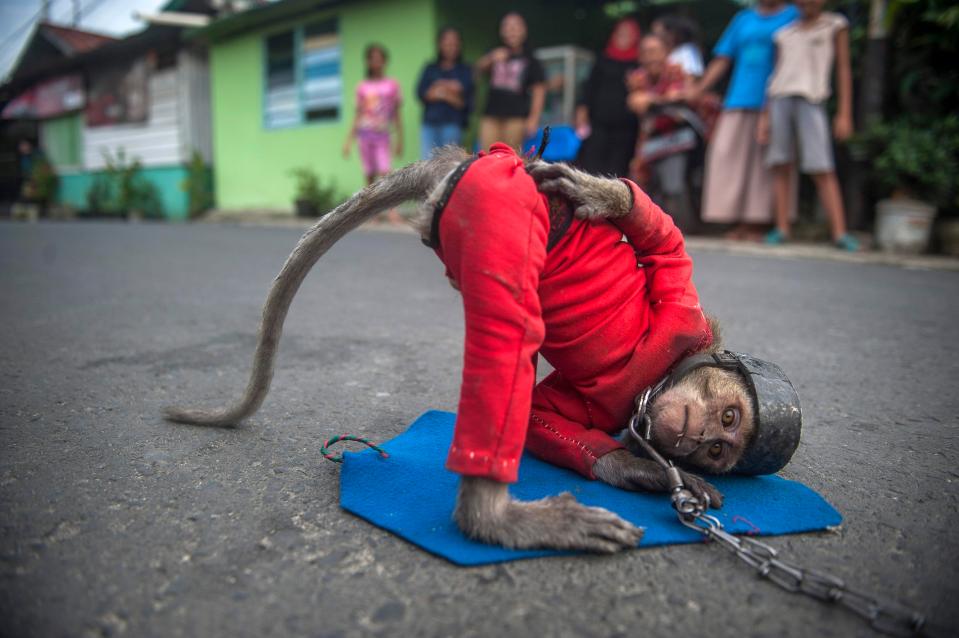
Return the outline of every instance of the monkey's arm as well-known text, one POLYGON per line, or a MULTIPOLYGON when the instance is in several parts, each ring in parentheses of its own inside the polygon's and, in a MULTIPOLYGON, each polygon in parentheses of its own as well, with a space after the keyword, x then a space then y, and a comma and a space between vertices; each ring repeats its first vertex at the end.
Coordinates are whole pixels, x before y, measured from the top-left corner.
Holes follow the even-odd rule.
MULTIPOLYGON (((670 486, 666 471, 653 460, 636 456, 627 449, 618 449, 600 457, 593 466, 593 473, 597 479, 623 489, 639 491, 669 491, 670 486)), ((708 497, 709 507, 720 508, 723 501, 722 494, 713 486, 698 476, 680 470, 684 484, 701 503, 708 497)))

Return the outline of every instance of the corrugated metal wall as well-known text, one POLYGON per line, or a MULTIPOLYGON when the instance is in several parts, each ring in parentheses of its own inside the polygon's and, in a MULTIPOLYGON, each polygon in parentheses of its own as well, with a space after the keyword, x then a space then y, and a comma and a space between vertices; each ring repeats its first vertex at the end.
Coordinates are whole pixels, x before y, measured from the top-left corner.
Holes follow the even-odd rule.
POLYGON ((115 155, 120 148, 124 149, 128 162, 138 158, 144 167, 173 165, 183 163, 186 158, 182 152, 187 143, 181 140, 181 128, 178 113, 178 72, 177 67, 151 72, 148 89, 149 110, 147 122, 95 127, 83 126, 83 167, 87 170, 100 170, 106 167, 104 152, 115 155))

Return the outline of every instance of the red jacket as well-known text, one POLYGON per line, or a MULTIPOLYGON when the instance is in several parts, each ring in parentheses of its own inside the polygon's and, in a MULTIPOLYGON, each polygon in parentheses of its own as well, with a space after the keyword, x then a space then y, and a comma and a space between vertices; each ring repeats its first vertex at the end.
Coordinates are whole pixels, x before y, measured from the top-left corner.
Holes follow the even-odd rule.
POLYGON ((489 153, 472 163, 454 190, 440 220, 438 254, 462 292, 466 325, 463 377, 456 427, 446 467, 457 473, 513 483, 524 446, 538 457, 590 477, 596 459, 622 445, 610 436, 623 428, 637 392, 661 378, 677 360, 708 345, 713 340, 691 281, 692 263, 673 221, 631 181, 634 205, 630 215, 614 222, 574 220, 558 244, 547 254, 546 245, 549 222, 547 200, 524 169, 522 161, 506 144, 493 144, 489 153), (538 350, 556 370, 534 389, 534 357, 538 350))

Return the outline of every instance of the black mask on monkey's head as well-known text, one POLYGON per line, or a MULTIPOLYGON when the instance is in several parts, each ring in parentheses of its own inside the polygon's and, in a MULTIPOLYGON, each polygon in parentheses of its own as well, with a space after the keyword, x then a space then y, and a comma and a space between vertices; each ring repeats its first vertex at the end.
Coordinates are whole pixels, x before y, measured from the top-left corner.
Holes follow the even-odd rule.
POLYGON ((645 400, 637 399, 640 422, 645 416, 645 409, 660 395, 696 369, 710 367, 737 373, 744 381, 754 405, 753 430, 748 442, 739 459, 731 469, 733 473, 751 475, 776 473, 787 464, 798 446, 802 425, 802 413, 799 395, 779 366, 743 353, 721 351, 716 353, 692 355, 681 360, 666 377, 640 395, 646 394, 645 400))

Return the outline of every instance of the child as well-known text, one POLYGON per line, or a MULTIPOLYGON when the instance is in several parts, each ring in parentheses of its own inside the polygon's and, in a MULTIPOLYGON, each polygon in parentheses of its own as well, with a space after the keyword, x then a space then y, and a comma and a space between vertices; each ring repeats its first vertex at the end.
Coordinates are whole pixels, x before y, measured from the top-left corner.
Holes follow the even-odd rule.
POLYGON ((396 132, 395 155, 401 155, 403 145, 401 124, 399 115, 400 99, 400 87, 397 80, 383 76, 389 55, 381 44, 369 44, 364 54, 367 68, 365 80, 361 81, 356 90, 356 114, 343 148, 344 157, 349 158, 352 141, 356 138, 360 157, 368 184, 391 170, 390 135, 390 124, 396 132))
POLYGON ((820 200, 827 213, 834 243, 841 250, 856 251, 859 247, 858 241, 846 232, 844 207, 835 170, 828 122, 824 104, 830 95, 830 79, 835 65, 837 78, 838 110, 833 122, 833 134, 838 141, 845 141, 852 133, 852 98, 848 24, 844 17, 836 13, 823 11, 824 0, 798 0, 801 18, 776 33, 777 63, 768 87, 768 102, 760 117, 757 134, 760 143, 768 143, 766 162, 773 172, 776 219, 776 227, 765 236, 767 244, 782 244, 790 238, 788 212, 792 203, 790 182, 796 137, 799 143, 800 168, 813 179, 820 200))
POLYGON ((487 148, 496 141, 504 142, 519 153, 524 139, 536 135, 544 105, 546 91, 545 74, 542 64, 532 55, 527 42, 527 26, 525 20, 519 13, 510 12, 503 17, 500 24, 500 37, 503 45, 492 50, 480 58, 476 64, 477 73, 489 75, 490 80, 486 106, 480 122, 479 136, 481 148, 487 148))
POLYGON ((441 30, 437 39, 437 60, 423 68, 418 84, 417 93, 424 105, 423 120, 421 128, 421 159, 429 159, 434 149, 450 144, 461 145, 462 134, 472 108, 473 90, 472 68, 462 61, 462 40, 460 32, 452 27, 446 27, 441 30))

